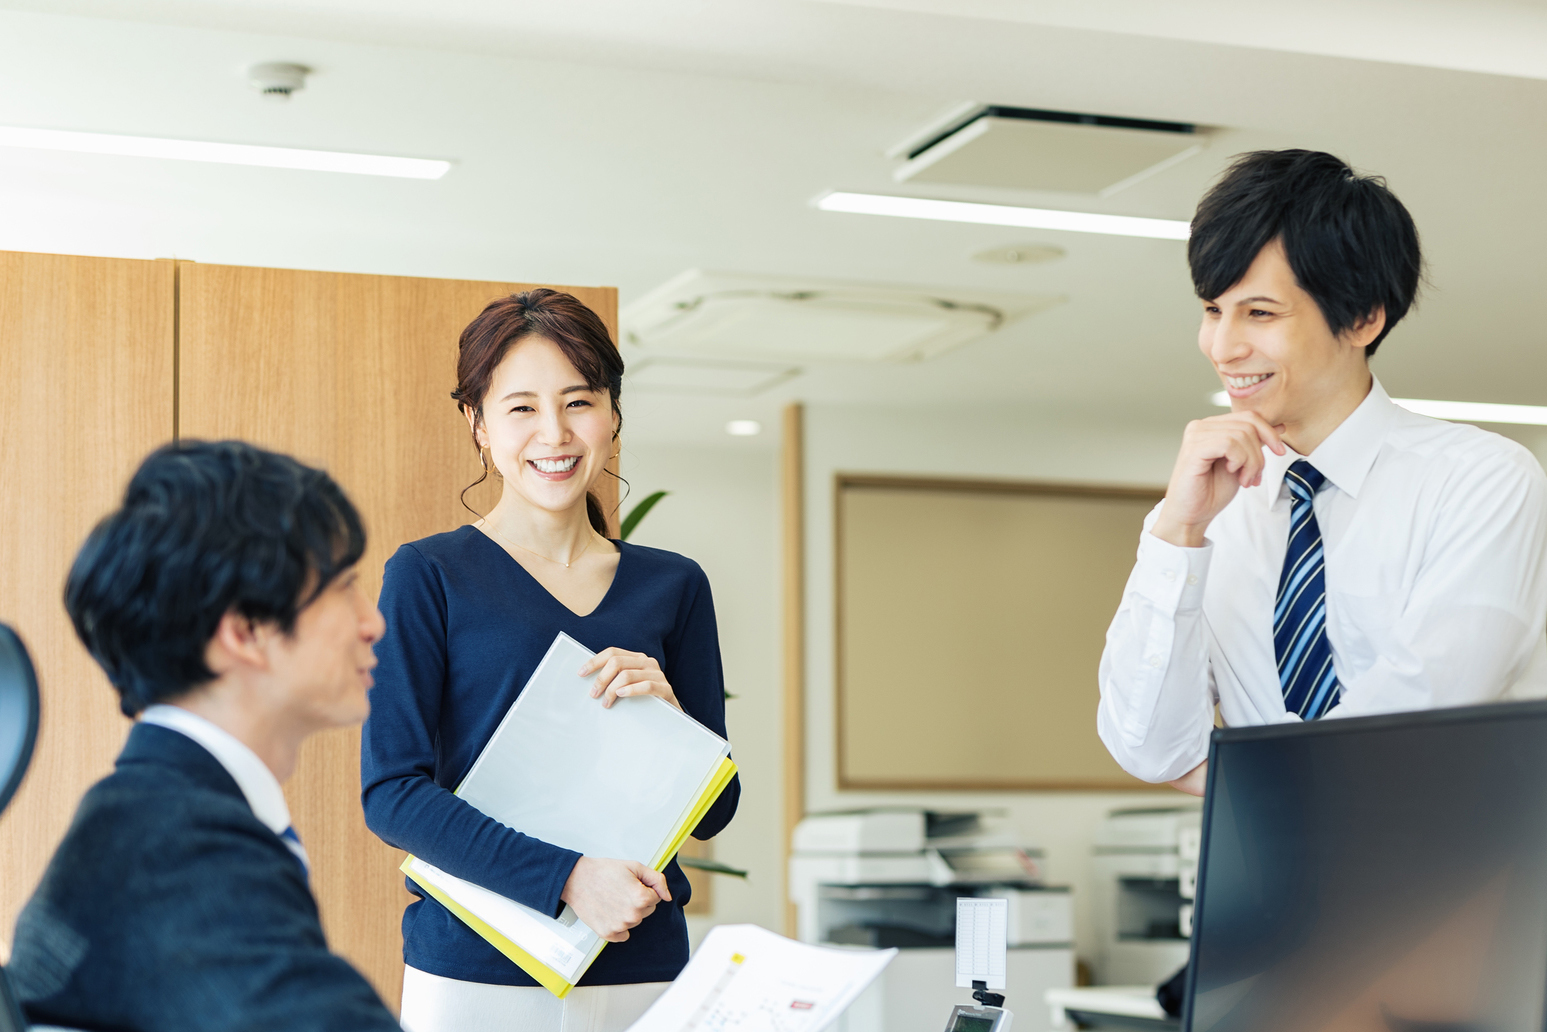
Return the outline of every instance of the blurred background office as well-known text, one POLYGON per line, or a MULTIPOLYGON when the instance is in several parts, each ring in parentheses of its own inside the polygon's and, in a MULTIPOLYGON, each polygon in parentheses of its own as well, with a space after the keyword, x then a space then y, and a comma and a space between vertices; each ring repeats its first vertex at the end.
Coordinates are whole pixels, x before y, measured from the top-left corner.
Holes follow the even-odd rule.
MULTIPOLYGON (((1186 952, 1177 845, 1189 821, 1182 796, 1123 776, 1095 739, 1095 657, 1128 568, 1140 516, 1160 495, 1184 422, 1213 412, 1218 382, 1198 353, 1183 222, 1230 156, 1255 148, 1320 148, 1385 177, 1416 218, 1430 263, 1427 293, 1372 365, 1393 398, 1518 406, 1427 410, 1477 422, 1546 454, 1547 373, 1538 305, 1547 105, 1547 12, 1525 0, 1236 4, 971 0, 439 0, 0 0, 0 619, 17 624, 37 658, 46 707, 37 760, 0 830, 0 939, 4 939, 84 787, 107 771, 128 727, 65 624, 57 593, 69 556, 145 450, 174 436, 244 436, 328 466, 360 503, 373 530, 373 579, 395 544, 473 519, 453 501, 478 464, 451 399, 456 331, 490 298, 523 283, 570 286, 609 320, 626 358, 620 516, 651 492, 669 491, 630 538, 698 559, 714 585, 729 689, 728 722, 745 785, 738 819, 703 853, 747 876, 697 874, 693 930, 734 921, 798 931, 787 871, 795 826, 807 814, 875 807, 985 813, 997 844, 1023 849, 1038 881, 1073 888, 1068 979, 1157 980, 1186 952), (1122 943, 1156 946, 1153 960, 1120 957, 1122 943)), ((291 788, 331 937, 395 1001, 401 881, 359 819, 353 736, 317 745, 291 788)))

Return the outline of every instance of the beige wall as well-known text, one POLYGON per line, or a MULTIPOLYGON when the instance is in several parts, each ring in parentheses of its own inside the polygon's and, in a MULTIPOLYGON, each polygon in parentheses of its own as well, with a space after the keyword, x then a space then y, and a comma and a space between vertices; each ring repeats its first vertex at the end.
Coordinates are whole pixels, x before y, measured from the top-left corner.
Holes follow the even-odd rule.
MULTIPOLYGON (((1171 434, 1144 427, 1077 428, 1028 414, 973 419, 970 431, 933 431, 914 411, 850 410, 816 404, 807 407, 808 809, 817 810, 876 804, 1006 808, 1029 842, 1045 848, 1050 880, 1076 886, 1078 951, 1085 957, 1094 953, 1086 871, 1095 830, 1108 808, 1166 801, 1170 792, 916 793, 838 792, 834 778, 832 478, 835 471, 1080 480, 1153 485, 1163 482, 1173 456, 1171 434)), ((682 552, 701 562, 713 584, 730 691, 740 696, 728 704, 729 730, 745 786, 738 817, 715 844, 715 857, 753 871, 749 883, 717 878, 712 914, 691 920, 695 941, 710 924, 749 921, 782 931, 780 669, 777 443, 771 419, 763 436, 706 448, 650 439, 649 405, 639 405, 638 433, 625 445, 623 468, 636 500, 659 488, 675 491, 643 523, 634 541, 682 552)))
POLYGON ((833 476, 836 471, 1059 480, 1132 485, 1164 485, 1173 460, 1177 436, 1163 429, 1117 424, 1083 426, 1030 411, 975 414, 969 419, 922 418, 911 410, 865 410, 815 405, 807 406, 806 503, 807 533, 807 806, 814 811, 873 805, 920 805, 944 808, 1003 807, 1028 843, 1045 849, 1048 880, 1076 888, 1077 953, 1092 957, 1095 945, 1087 870, 1095 832, 1106 811, 1117 806, 1162 804, 1178 796, 1168 790, 1133 793, 1079 792, 1003 792, 987 793, 839 792, 835 786, 833 606, 833 476))
POLYGON ((1132 541, 1159 497, 1153 489, 1055 486, 1046 481, 841 474, 837 479, 836 534, 838 778, 847 790, 983 791, 1128 790, 1145 788, 1118 766, 1093 729, 1100 691, 1094 678, 1109 622, 1132 568, 1132 541), (1005 726, 1017 728, 1014 736, 990 732, 1005 726))

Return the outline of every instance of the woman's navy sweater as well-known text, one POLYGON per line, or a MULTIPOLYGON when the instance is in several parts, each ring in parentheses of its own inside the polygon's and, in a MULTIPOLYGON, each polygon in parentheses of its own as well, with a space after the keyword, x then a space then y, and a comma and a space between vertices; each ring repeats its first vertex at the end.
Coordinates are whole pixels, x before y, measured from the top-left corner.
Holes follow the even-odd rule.
MULTIPOLYGON (((725 736, 723 671, 708 579, 696 563, 675 553, 619 542, 620 558, 614 581, 596 610, 582 618, 563 605, 488 536, 469 525, 402 546, 386 565, 379 606, 386 620, 362 743, 362 796, 367 826, 383 840, 459 877, 555 917, 564 907, 559 896, 579 854, 523 834, 488 817, 453 794, 559 632, 563 631, 595 652, 613 646, 655 657, 685 711, 717 734, 725 736)), ((402 924, 406 964, 425 972, 461 980, 508 985, 537 985, 536 981, 410 881, 407 887, 418 899, 407 907, 402 924)), ((673 902, 660 904, 622 943, 608 944, 578 984, 603 985, 672 980, 689 959, 684 907, 691 893, 688 881, 674 859, 665 871, 673 902)), ((729 785, 692 834, 708 839, 727 826, 739 802, 739 779, 729 785)))

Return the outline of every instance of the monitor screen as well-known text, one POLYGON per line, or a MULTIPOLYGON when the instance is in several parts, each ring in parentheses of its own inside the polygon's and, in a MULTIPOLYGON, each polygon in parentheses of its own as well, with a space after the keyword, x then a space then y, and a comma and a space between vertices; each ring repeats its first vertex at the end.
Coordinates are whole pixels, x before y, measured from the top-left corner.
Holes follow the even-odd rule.
POLYGON ((964 1014, 958 1012, 949 1032, 991 1032, 994 1024, 994 1018, 980 1017, 964 1014))
POLYGON ((1194 928, 1186 1029, 1196 1032, 1542 1032, 1547 977, 1547 703, 1529 702, 1401 715, 1216 731, 1212 747, 1194 928))

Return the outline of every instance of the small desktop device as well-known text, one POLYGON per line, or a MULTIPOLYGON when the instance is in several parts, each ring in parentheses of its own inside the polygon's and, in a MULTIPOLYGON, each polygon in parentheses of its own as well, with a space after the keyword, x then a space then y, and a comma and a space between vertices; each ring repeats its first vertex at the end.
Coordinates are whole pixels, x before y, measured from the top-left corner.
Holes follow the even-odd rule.
POLYGON ((953 1007, 945 1032, 1008 1032, 1013 1018, 1013 1013, 1003 1008, 1004 996, 989 990, 1005 988, 1007 938, 1009 901, 1005 899, 958 897, 955 942, 956 986, 971 989, 978 1006, 958 1005, 953 1007))
POLYGON ((953 1008, 945 1032, 1008 1032, 1013 1016, 1011 1012, 999 1007, 981 1007, 958 1005, 953 1008))

